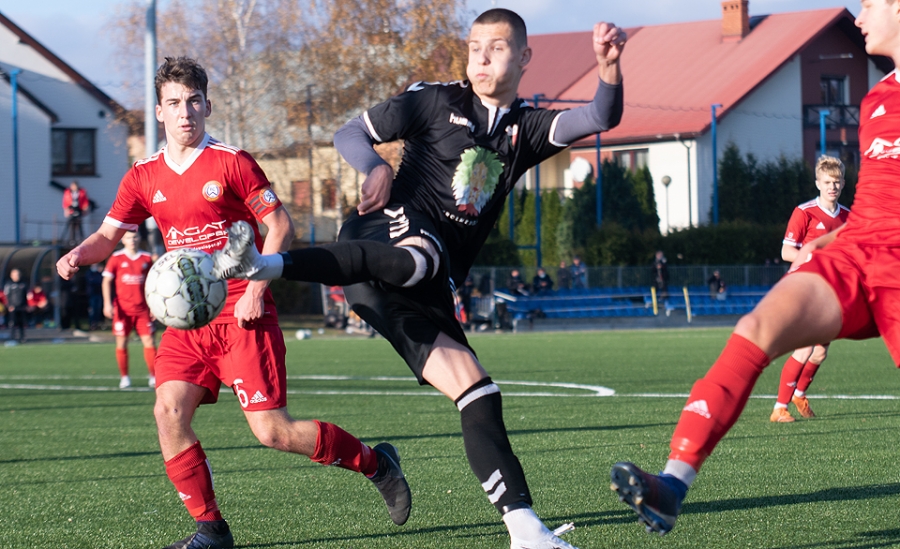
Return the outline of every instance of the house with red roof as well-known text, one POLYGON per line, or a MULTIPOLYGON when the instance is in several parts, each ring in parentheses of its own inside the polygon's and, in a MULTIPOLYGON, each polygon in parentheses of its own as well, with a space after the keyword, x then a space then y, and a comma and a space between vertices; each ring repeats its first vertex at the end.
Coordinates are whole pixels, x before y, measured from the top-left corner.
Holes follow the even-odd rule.
MULTIPOLYGON (((826 110, 826 153, 843 158, 845 163, 858 165, 858 106, 870 87, 894 68, 890 60, 866 55, 862 33, 854 26, 854 16, 844 8, 750 16, 748 0, 722 1, 722 19, 625 29, 630 36, 621 60, 625 89, 625 110, 620 126, 602 135, 599 154, 595 137, 586 139, 541 165, 539 173, 529 172, 524 185, 532 188, 538 182, 542 188, 564 188, 579 184, 588 166, 595 171, 598 157, 617 160, 628 168, 648 166, 652 175, 662 231, 709 223, 713 196, 713 158, 720 156, 728 143, 735 143, 743 154, 752 153, 760 160, 801 157, 813 166, 820 151, 820 111, 826 110), (716 106, 716 152, 712 145, 712 105, 716 106)), ((597 85, 596 63, 591 46, 591 31, 529 36, 533 57, 520 84, 520 96, 537 100, 538 105, 565 109, 592 98, 597 85)))
POLYGON ((124 108, 4 15, 0 13, 0 197, 0 242, 14 242, 16 238, 14 189, 17 170, 19 193, 19 240, 25 242, 58 240, 63 227, 62 193, 73 179, 86 189, 95 209, 84 222, 85 232, 92 232, 98 227, 112 203, 120 180, 129 167, 127 146, 128 127, 120 118, 124 108), (17 87, 15 99, 18 155, 13 157, 13 76, 17 87))

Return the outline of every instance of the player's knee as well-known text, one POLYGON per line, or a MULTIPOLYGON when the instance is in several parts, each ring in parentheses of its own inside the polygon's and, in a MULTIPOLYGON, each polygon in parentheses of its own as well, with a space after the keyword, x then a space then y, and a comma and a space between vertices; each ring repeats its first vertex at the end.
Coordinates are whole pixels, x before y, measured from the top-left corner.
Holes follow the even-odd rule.
POLYGON ((158 398, 154 407, 154 417, 159 428, 164 429, 190 424, 191 415, 182 405, 163 399, 158 398))
POLYGON ((824 347, 820 346, 816 346, 813 351, 809 359, 813 364, 821 364, 827 357, 828 350, 824 347))
POLYGON ((734 329, 734 334, 738 335, 754 343, 758 344, 762 336, 764 323, 763 319, 754 310, 740 318, 734 329))
POLYGON ((257 439, 263 446, 283 451, 289 451, 290 441, 288 430, 281 422, 272 417, 266 417, 249 423, 251 430, 257 439))

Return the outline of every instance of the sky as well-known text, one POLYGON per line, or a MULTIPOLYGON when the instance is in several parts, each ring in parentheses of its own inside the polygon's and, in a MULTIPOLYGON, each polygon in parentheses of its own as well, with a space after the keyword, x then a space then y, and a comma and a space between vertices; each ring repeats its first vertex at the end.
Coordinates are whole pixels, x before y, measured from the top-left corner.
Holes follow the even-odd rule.
MULTIPOLYGON (((0 0, 0 12, 117 101, 124 102, 127 95, 120 78, 111 67, 116 53, 104 36, 104 26, 123 0, 0 0)), ((625 27, 714 19, 721 17, 720 0, 629 0, 622 1, 574 0, 467 0, 467 6, 473 16, 492 7, 511 8, 523 16, 530 34, 536 34, 590 30, 596 21, 609 21, 625 27)), ((859 2, 855 0, 750 0, 750 15, 756 15, 838 7, 845 7, 855 15, 859 10, 859 2)))

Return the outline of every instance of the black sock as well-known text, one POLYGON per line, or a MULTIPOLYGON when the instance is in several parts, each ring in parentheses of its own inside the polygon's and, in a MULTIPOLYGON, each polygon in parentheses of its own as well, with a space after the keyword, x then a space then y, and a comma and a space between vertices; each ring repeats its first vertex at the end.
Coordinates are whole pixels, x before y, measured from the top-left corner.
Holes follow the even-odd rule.
POLYGON ((524 504, 531 505, 532 501, 523 470, 511 448, 502 416, 502 399, 499 389, 488 377, 473 385, 455 401, 460 410, 462 430, 466 452, 470 466, 486 492, 489 499, 501 514, 520 507, 524 504))
MULTIPOLYGON (((395 286, 402 287, 416 275, 419 267, 409 250, 381 242, 361 240, 351 240, 281 253, 285 260, 282 277, 286 279, 344 286, 369 281, 380 281, 395 286)), ((418 251, 425 260, 426 278, 430 278, 433 270, 433 260, 425 250, 414 246, 410 246, 418 251)))

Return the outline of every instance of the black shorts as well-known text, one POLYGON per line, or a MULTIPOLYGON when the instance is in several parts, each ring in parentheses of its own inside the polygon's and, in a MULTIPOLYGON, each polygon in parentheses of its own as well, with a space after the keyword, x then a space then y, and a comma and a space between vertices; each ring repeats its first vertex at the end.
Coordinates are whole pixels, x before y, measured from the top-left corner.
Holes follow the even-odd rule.
POLYGON ((433 242, 441 255, 439 271, 435 277, 407 289, 374 281, 344 287, 344 293, 353 311, 387 339, 406 362, 421 384, 426 384, 422 377, 422 370, 438 335, 442 332, 471 350, 462 326, 456 317, 453 290, 449 277, 450 267, 446 248, 439 238, 433 225, 427 217, 398 205, 390 205, 380 211, 361 216, 354 211, 341 229, 338 241, 365 240, 394 244, 413 236, 422 236, 433 242))

